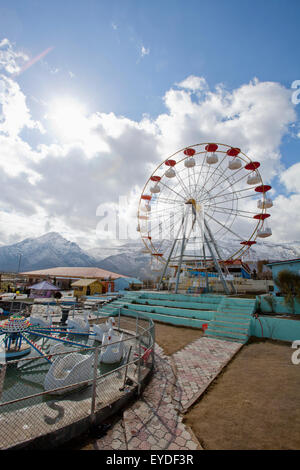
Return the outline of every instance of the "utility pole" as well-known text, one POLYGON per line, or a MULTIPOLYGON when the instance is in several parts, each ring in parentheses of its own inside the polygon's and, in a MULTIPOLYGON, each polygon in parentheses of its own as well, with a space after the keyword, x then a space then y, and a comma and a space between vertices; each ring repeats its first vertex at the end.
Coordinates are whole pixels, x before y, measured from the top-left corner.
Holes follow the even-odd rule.
POLYGON ((22 254, 20 254, 19 257, 18 268, 17 272, 18 274, 20 270, 21 260, 22 254))

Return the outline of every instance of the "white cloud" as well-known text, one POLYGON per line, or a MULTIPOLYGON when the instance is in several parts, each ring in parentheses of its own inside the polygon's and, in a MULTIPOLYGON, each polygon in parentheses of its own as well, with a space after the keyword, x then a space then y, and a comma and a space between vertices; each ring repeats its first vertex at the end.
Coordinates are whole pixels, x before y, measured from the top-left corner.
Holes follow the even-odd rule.
POLYGON ((147 55, 149 55, 150 51, 150 48, 146 48, 144 47, 146 46, 142 45, 140 53, 141 53, 141 57, 143 57, 147 55))
MULTIPOLYGON (((96 112, 91 114, 86 111, 80 115, 75 134, 67 132, 67 137, 49 125, 49 113, 42 125, 32 117, 25 95, 16 82, 10 78, 3 76, 0 83, 0 99, 2 106, 0 122, 0 152, 1 186, 6 188, 0 195, 1 214, 6 239, 22 230, 23 237, 43 234, 50 222, 52 230, 60 231, 74 240, 85 237, 94 242, 96 238, 96 229, 99 218, 96 214, 97 208, 103 204, 116 209, 120 196, 130 196, 130 202, 138 194, 152 171, 159 163, 184 146, 205 142, 216 141, 239 147, 254 160, 260 161, 264 182, 270 182, 275 175, 281 175, 281 181, 297 193, 290 196, 276 196, 272 216, 278 225, 283 209, 286 222, 277 231, 276 240, 280 237, 286 241, 294 239, 287 221, 297 216, 296 208, 300 201, 296 175, 300 164, 284 171, 281 162, 280 144, 291 123, 297 119, 290 97, 290 90, 275 82, 260 82, 256 79, 230 92, 221 84, 211 91, 204 78, 190 75, 165 93, 164 99, 166 111, 155 119, 145 116, 139 121, 109 113, 96 112), (51 144, 40 143, 35 150, 20 136, 25 128, 46 132, 51 144)), ((135 227, 136 204, 129 202, 129 208, 122 215, 135 227)), ((13 59, 6 57, 7 65, 13 59)))
POLYGON ((183 88, 187 90, 196 91, 207 90, 208 86, 206 81, 204 77, 200 77, 192 75, 191 75, 176 85, 181 88, 183 88))
POLYGON ((286 189, 289 193, 291 192, 295 192, 300 194, 300 162, 294 164, 286 170, 285 171, 281 173, 280 178, 281 182, 285 185, 286 189))
POLYGON ((4 71, 9 74, 17 74, 21 69, 20 64, 21 64, 29 60, 29 57, 24 53, 20 51, 16 51, 10 41, 5 37, 0 43, 0 70, 4 71))

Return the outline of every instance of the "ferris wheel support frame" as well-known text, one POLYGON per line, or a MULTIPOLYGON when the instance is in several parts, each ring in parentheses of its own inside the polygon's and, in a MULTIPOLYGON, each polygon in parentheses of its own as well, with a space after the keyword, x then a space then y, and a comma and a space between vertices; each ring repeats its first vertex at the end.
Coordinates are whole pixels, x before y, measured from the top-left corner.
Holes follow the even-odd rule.
MULTIPOLYGON (((222 257, 218 246, 210 229, 208 223, 204 217, 204 224, 208 233, 209 233, 210 237, 216 251, 217 255, 220 260, 222 260, 222 257)), ((233 281, 229 281, 233 291, 233 293, 237 293, 236 287, 234 285, 233 281)), ((229 275, 230 274, 226 264, 224 264, 224 270, 227 275, 229 275)))
MULTIPOLYGON (((192 214, 194 218, 188 236, 186 236, 186 232, 188 217, 189 207, 187 207, 183 216, 182 221, 166 262, 157 287, 159 291, 176 244, 179 240, 179 235, 182 230, 182 234, 180 256, 176 275, 175 294, 177 294, 179 285, 181 266, 187 242, 188 241, 192 230, 196 221, 200 230, 203 234, 204 242, 202 248, 203 254, 203 258, 206 264, 205 243, 206 243, 221 281, 226 294, 230 294, 229 288, 219 263, 218 258, 221 260, 221 255, 219 249, 207 223, 204 216, 204 229, 202 227, 193 203, 189 203, 192 209, 192 214), (210 237, 208 238, 205 233, 205 229, 210 237), (216 255, 214 252, 215 249, 216 255), (212 249, 211 243, 213 247, 212 249)), ((205 275, 206 279, 206 288, 208 288, 208 276, 206 271, 205 275)), ((227 266, 225 264, 224 269, 228 275, 229 272, 227 266)), ((237 292, 232 282, 230 283, 234 292, 237 292)))

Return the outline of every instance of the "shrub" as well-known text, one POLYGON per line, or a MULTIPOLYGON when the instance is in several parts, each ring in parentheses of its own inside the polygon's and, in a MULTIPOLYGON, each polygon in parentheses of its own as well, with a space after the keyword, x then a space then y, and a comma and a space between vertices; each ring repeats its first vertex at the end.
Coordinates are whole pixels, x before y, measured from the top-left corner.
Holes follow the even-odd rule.
POLYGON ((294 305, 295 299, 300 303, 300 275, 296 273, 289 270, 283 270, 278 273, 277 278, 273 280, 277 286, 282 294, 284 295, 285 299, 285 303, 291 307, 294 313, 294 305))

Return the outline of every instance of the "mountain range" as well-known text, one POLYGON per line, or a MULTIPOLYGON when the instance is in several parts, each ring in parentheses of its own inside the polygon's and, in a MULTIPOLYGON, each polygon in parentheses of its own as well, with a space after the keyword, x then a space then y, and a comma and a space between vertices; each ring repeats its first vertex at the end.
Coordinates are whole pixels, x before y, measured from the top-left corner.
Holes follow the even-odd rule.
MULTIPOLYGON (((0 247, 0 272, 21 272, 63 266, 98 267, 121 274, 146 279, 155 276, 150 270, 149 255, 144 253, 142 244, 138 241, 131 241, 118 246, 91 249, 85 251, 77 244, 66 239, 56 232, 51 232, 36 238, 29 238, 17 243, 0 247)), ((249 261, 255 261, 262 259, 272 261, 299 258, 300 254, 300 242, 282 243, 263 242, 257 243, 249 256, 249 261)), ((224 255, 228 255, 232 249, 229 242, 222 247, 224 255)))

